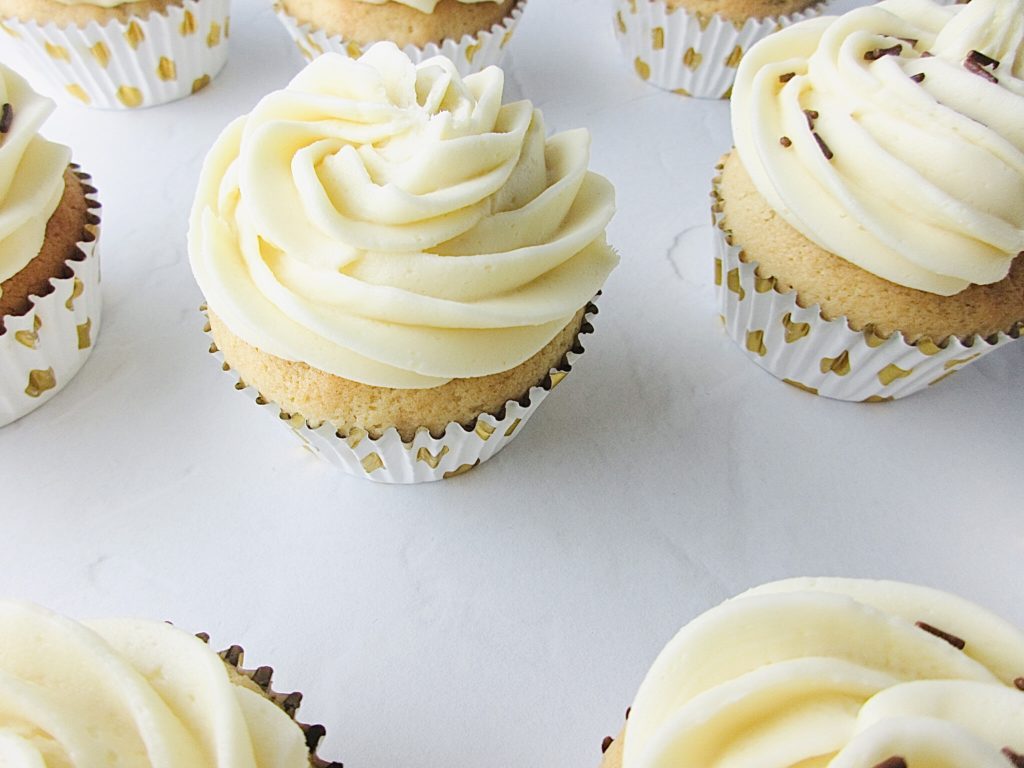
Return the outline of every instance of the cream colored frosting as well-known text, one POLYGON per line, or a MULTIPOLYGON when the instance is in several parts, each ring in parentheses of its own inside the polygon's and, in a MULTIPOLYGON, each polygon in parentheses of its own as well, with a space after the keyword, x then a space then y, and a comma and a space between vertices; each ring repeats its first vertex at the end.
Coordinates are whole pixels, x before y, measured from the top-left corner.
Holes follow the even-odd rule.
POLYGON ((940 295, 952 295, 972 284, 988 284, 1004 279, 1015 256, 1024 250, 1024 87, 1024 0, 974 0, 969 5, 941 6, 927 0, 888 0, 838 17, 824 17, 794 25, 757 43, 742 59, 733 93, 732 118, 736 147, 759 192, 788 223, 818 245, 891 282, 940 295), (969 70, 964 62, 973 50, 1000 61, 998 69, 987 68, 998 83, 969 70), (813 130, 835 156, 829 161, 809 128, 805 109, 817 112, 813 130), (901 46, 900 53, 871 59, 870 52, 901 46), (795 73, 786 83, 779 78, 795 73))
POLYGON ((211 648, 195 637, 164 623, 133 620, 113 620, 79 623, 32 605, 0 601, 0 764, 6 768, 65 768, 105 766, 139 768, 309 768, 309 759, 302 730, 280 709, 260 693, 232 681, 224 663, 211 648))
POLYGON ((53 102, 35 93, 24 79, 0 64, 0 105, 10 103, 13 113, 9 132, 0 136, 0 283, 20 271, 38 254, 44 241, 47 222, 57 207, 64 192, 64 172, 70 160, 70 151, 67 147, 47 141, 38 135, 39 128, 53 110, 53 102))
POLYGON ((1024 694, 1012 682, 1024 674, 1024 634, 996 616, 963 599, 928 588, 895 582, 829 578, 788 580, 764 585, 723 603, 689 623, 660 654, 640 688, 627 723, 622 766, 626 768, 871 768, 894 756, 902 757, 911 768, 1009 768, 1004 747, 1024 754, 1024 694), (965 640, 964 650, 915 625, 920 621, 965 640))
POLYGON ((57 0, 60 4, 72 6, 95 6, 105 8, 111 8, 126 4, 137 0, 57 0))
MULTIPOLYGON (((395 2, 410 7, 427 14, 433 13, 440 0, 356 0, 359 2, 378 5, 382 5, 388 2, 395 2)), ((485 2, 499 3, 502 0, 459 0, 457 1, 466 4, 475 4, 485 2)))
POLYGON ((461 80, 451 61, 439 56, 414 66, 392 43, 379 43, 357 61, 330 54, 318 57, 283 90, 267 95, 249 115, 232 122, 216 142, 205 161, 191 218, 189 249, 193 270, 209 304, 235 334, 262 351, 366 384, 396 388, 430 388, 454 378, 477 377, 511 369, 542 349, 599 289, 617 261, 603 234, 614 210, 614 192, 608 181, 588 171, 589 134, 581 129, 546 138, 541 113, 526 101, 502 105, 503 73, 494 67, 461 80))

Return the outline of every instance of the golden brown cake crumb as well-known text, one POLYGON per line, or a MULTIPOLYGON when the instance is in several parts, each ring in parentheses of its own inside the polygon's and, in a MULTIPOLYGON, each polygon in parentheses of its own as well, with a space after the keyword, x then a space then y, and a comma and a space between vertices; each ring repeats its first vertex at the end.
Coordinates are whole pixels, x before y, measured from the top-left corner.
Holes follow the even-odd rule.
POLYGON ((361 45, 382 40, 391 40, 401 47, 410 44, 421 47, 431 42, 439 43, 446 39, 460 40, 464 35, 475 36, 506 19, 520 0, 503 0, 498 3, 485 2, 468 4, 452 0, 440 0, 433 13, 427 14, 400 3, 390 2, 381 5, 359 2, 355 0, 278 0, 286 13, 299 21, 361 45))
POLYGON ((455 379, 440 387, 427 389, 395 389, 365 385, 327 373, 302 362, 287 361, 261 351, 236 337, 211 309, 209 315, 212 337, 227 361, 246 384, 256 387, 263 397, 276 403, 286 412, 301 414, 310 423, 330 422, 345 436, 357 427, 375 438, 394 425, 404 441, 412 441, 418 427, 427 427, 436 438, 451 421, 470 426, 481 413, 498 413, 509 400, 518 400, 533 386, 543 383, 550 369, 557 366, 573 347, 583 321, 584 310, 580 310, 558 335, 533 357, 511 370, 479 378, 455 379))
POLYGON ((940 344, 950 336, 967 339, 977 334, 986 337, 1002 331, 1008 332, 1024 319, 1024 256, 1017 256, 1006 279, 990 285, 973 285, 959 294, 946 297, 894 284, 876 276, 817 246, 784 221, 758 192, 735 151, 727 156, 719 187, 727 229, 732 232, 734 241, 743 248, 745 261, 758 263, 758 276, 776 278, 781 290, 796 289, 800 306, 820 304, 825 319, 846 315, 855 331, 871 327, 877 335, 885 337, 899 330, 910 343, 927 337, 940 344))
POLYGON ((183 0, 140 0, 109 8, 93 5, 67 5, 56 0, 0 0, 0 17, 16 18, 22 21, 53 22, 61 26, 72 25, 83 27, 93 20, 102 25, 112 21, 126 22, 133 18, 145 18, 154 12, 163 13, 168 6, 183 6, 183 0))

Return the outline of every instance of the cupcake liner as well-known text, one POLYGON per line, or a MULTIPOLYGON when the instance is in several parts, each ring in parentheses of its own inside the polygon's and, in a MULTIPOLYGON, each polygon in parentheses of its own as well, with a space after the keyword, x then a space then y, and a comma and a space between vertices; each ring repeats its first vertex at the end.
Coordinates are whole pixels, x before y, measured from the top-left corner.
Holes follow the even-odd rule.
POLYGON ((682 95, 704 98, 729 98, 741 57, 753 44, 783 27, 822 14, 824 1, 792 15, 757 19, 751 18, 742 23, 730 21, 718 15, 707 16, 681 8, 670 8, 664 0, 614 0, 614 27, 623 53, 640 78, 660 88, 682 95))
MULTIPOLYGON (((542 383, 534 386, 519 400, 509 400, 499 412, 480 414, 469 429, 456 422, 449 423, 440 438, 434 438, 425 427, 419 427, 412 442, 404 442, 395 428, 390 428, 379 438, 372 438, 359 428, 344 436, 328 423, 310 424, 299 414, 288 413, 275 403, 264 398, 257 389, 244 383, 231 369, 214 342, 209 351, 221 362, 223 370, 231 375, 236 389, 255 401, 262 411, 289 426, 307 449, 349 474, 383 483, 406 484, 436 481, 464 474, 496 454, 517 436, 539 406, 572 369, 572 365, 584 352, 579 337, 593 332, 591 321, 599 310, 591 301, 587 306, 582 324, 573 346, 560 364, 552 369, 542 383)), ((203 329, 210 334, 209 323, 203 329)))
POLYGON ((83 27, 61 27, 54 23, 22 22, 12 17, 0 21, 0 30, 12 37, 40 71, 48 75, 62 95, 83 104, 104 109, 128 109, 153 106, 185 97, 202 89, 219 73, 228 58, 229 0, 185 0, 182 6, 168 6, 164 14, 155 12, 126 23, 114 21, 101 25, 94 21, 83 27))
POLYGON ((951 335, 941 346, 926 338, 910 344, 896 331, 886 339, 876 335, 870 329, 854 330, 845 316, 829 320, 822 316, 820 305, 798 306, 796 291, 782 292, 774 279, 756 275, 757 263, 745 261, 742 248, 733 241, 725 220, 716 177, 714 181, 712 213, 716 232, 715 282, 723 321, 730 336, 748 357, 777 378, 812 394, 853 402, 879 402, 901 398, 938 383, 988 353, 1021 337, 1022 324, 986 338, 977 335, 965 341, 951 335))
MULTIPOLYGON (((228 668, 230 673, 247 679, 262 692, 264 696, 285 712, 303 732, 309 752, 309 764, 314 768, 343 768, 342 763, 329 761, 319 757, 317 753, 320 743, 326 734, 324 726, 317 724, 313 725, 302 723, 296 719, 296 713, 302 701, 302 694, 298 692, 283 693, 273 690, 273 668, 269 666, 262 666, 252 669, 243 668, 244 650, 240 645, 233 645, 217 653, 228 668)), ((209 643, 209 634, 199 632, 196 636, 205 643, 209 643)))
MULTIPOLYGON (((502 22, 473 36, 465 35, 460 40, 446 39, 440 44, 430 43, 423 47, 408 45, 402 49, 415 64, 434 56, 443 55, 451 59, 462 76, 478 72, 489 66, 498 64, 513 34, 528 0, 521 0, 502 22)), ((310 24, 302 24, 287 13, 280 4, 275 3, 276 14, 305 59, 309 61, 325 52, 335 52, 351 58, 357 58, 370 48, 373 43, 361 44, 345 40, 339 35, 332 36, 310 24)))
POLYGON ((98 240, 100 232, 99 206, 95 189, 88 185, 89 176, 75 171, 83 185, 89 211, 83 239, 78 244, 78 254, 66 262, 71 276, 49 279, 53 289, 46 297, 32 297, 33 307, 24 315, 3 316, 4 331, 0 334, 0 427, 13 422, 37 408, 57 394, 77 373, 91 353, 100 330, 101 304, 98 240))

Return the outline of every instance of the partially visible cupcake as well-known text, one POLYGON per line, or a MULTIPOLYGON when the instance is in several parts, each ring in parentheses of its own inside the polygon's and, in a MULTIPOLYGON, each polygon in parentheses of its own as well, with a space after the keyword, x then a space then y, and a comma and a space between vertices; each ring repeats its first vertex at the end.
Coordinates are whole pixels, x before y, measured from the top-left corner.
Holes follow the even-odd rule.
POLYGON ((527 0, 275 0, 275 11, 307 62, 327 51, 357 58, 376 42, 387 41, 395 43, 416 63, 436 55, 444 55, 451 59, 460 73, 466 75, 499 63, 525 7, 527 0))
POLYGON ((99 205, 88 177, 70 163, 70 149, 42 138, 37 131, 53 109, 53 103, 35 93, 23 78, 0 64, 0 427, 22 417, 55 395, 71 380, 91 353, 100 327, 101 300, 97 241, 99 233, 99 205))
POLYGON ((830 766, 834 768, 1007 768, 1024 763, 1024 632, 966 600, 936 590, 898 582, 827 578, 786 580, 757 587, 691 620, 661 652, 640 687, 619 738, 605 740, 602 768, 712 768, 716 766, 830 766))
POLYGON ((297 722, 294 717, 302 698, 300 693, 281 694, 272 690, 272 668, 264 666, 250 671, 241 667, 243 650, 235 645, 218 654, 208 646, 206 635, 194 636, 163 622, 123 619, 78 622, 30 604, 0 601, 0 676, 3 680, 3 705, 0 710, 0 765, 16 768, 39 766, 169 766, 195 768, 341 768, 341 764, 324 761, 315 754, 326 729, 297 722))
POLYGON ((719 252, 715 267, 722 312, 729 333, 753 360, 782 380, 818 394, 850 401, 875 401, 905 396, 935 383, 997 347, 1019 338, 1024 312, 1024 8, 1024 0, 975 0, 966 6, 890 0, 834 18, 816 19, 784 30, 756 46, 742 62, 731 105, 736 150, 720 166, 714 189, 719 252))
POLYGON ((192 214, 188 245, 193 270, 208 303, 213 348, 256 397, 326 457, 356 475, 387 482, 420 482, 458 474, 488 458, 514 438, 581 351, 577 336, 589 331, 590 303, 619 259, 605 241, 605 229, 614 211, 614 191, 608 181, 588 171, 589 134, 581 129, 546 138, 542 114, 526 101, 502 105, 503 73, 495 67, 461 79, 450 60, 440 57, 415 65, 391 43, 380 43, 357 61, 329 53, 316 59, 283 90, 271 94, 222 133, 205 161, 192 214))
POLYGON ((820 14, 825 0, 613 0, 615 30, 623 53, 635 73, 642 79, 658 87, 685 96, 716 99, 729 97, 739 63, 747 50, 761 39, 783 27, 820 14))
POLYGON ((62 95, 89 106, 110 109, 129 109, 153 106, 185 97, 204 88, 219 72, 227 60, 230 25, 230 0, 0 0, 0 27, 53 83, 62 95))

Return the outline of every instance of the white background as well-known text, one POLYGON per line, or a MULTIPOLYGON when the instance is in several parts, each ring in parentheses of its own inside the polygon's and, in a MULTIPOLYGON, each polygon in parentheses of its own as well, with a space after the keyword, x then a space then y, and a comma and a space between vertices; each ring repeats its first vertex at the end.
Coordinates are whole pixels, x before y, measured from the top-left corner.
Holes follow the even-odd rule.
MULTIPOLYGON (((586 126, 593 132, 592 167, 615 182, 619 211, 608 232, 623 260, 607 285, 586 354, 517 440, 496 458, 461 478, 433 485, 387 488, 346 476, 311 456, 292 436, 237 393, 209 355, 185 248, 186 220, 202 158, 221 127, 299 71, 302 61, 265 1, 235 0, 229 65, 208 90, 176 104, 134 113, 102 113, 62 102, 44 132, 73 147, 75 159, 94 175, 103 203, 104 324, 93 357, 77 378, 53 401, 0 433, 0 595, 33 600, 75 616, 140 615, 211 633, 216 644, 244 644, 249 665, 273 664, 278 687, 306 692, 301 716, 329 727, 323 754, 354 768, 413 765, 423 768, 596 766, 602 737, 619 730, 624 710, 656 652, 684 622, 726 597, 762 581, 790 575, 843 575, 905 579, 957 591, 1024 625, 1024 525, 1021 496, 1024 344, 997 351, 936 388, 889 405, 851 405, 819 399, 779 383, 746 359, 721 330, 713 297, 708 194, 714 161, 730 144, 727 103, 684 100, 641 83, 618 53, 608 4, 597 0, 531 0, 506 60, 508 98, 528 97, 543 108, 550 131, 586 126)), ((47 89, 16 56, 0 54, 47 89)))

